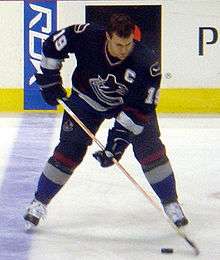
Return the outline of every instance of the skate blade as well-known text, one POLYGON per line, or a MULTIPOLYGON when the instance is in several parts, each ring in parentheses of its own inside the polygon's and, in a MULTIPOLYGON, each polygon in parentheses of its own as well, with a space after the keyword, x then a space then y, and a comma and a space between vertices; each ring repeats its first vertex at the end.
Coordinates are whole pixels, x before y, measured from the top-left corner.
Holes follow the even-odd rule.
POLYGON ((26 232, 28 232, 34 230, 36 226, 32 223, 28 221, 25 221, 25 223, 24 228, 26 232))

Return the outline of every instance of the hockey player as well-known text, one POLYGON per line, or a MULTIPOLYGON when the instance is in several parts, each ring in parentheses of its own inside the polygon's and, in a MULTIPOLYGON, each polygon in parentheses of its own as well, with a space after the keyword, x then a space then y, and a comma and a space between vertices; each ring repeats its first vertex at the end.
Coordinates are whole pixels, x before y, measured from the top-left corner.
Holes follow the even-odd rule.
MULTIPOLYGON (((41 66, 42 74, 36 74, 36 79, 43 97, 49 105, 58 105, 57 98, 66 97, 66 92, 62 85, 62 80, 60 73, 63 61, 67 58, 69 53, 74 53, 77 61, 77 66, 72 75, 72 93, 67 102, 70 108, 91 131, 95 134, 103 121, 107 118, 116 118, 113 128, 109 130, 105 151, 98 151, 93 155, 100 163, 103 168, 113 165, 112 159, 113 155, 119 161, 128 145, 132 145, 135 157, 140 164, 148 181, 160 200, 165 212, 177 227, 185 226, 188 222, 179 204, 176 190, 175 177, 165 150, 165 147, 160 138, 160 133, 155 109, 158 101, 161 74, 159 61, 152 49, 134 40, 134 25, 129 16, 122 14, 115 14, 111 17, 106 29, 93 24, 73 25, 52 34, 43 44, 41 66)), ((87 148, 92 142, 85 132, 64 112, 59 142, 54 151, 53 155, 49 158, 39 179, 35 195, 24 216, 27 228, 38 225, 40 219, 45 217, 47 206, 51 200, 55 196, 68 180, 73 172, 83 159, 86 153, 87 148)))

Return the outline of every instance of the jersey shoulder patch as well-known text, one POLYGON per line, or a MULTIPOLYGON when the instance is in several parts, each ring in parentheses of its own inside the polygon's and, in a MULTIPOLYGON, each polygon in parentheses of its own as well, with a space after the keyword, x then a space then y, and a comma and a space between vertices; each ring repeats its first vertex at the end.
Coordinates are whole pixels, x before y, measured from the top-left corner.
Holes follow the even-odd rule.
POLYGON ((137 43, 134 54, 134 59, 137 64, 137 66, 141 66, 145 71, 147 70, 150 75, 150 76, 155 77, 161 75, 160 60, 157 56, 154 50, 141 43, 137 43))
POLYGON ((91 23, 88 23, 84 24, 78 24, 74 25, 74 32, 77 33, 81 33, 85 31, 86 29, 90 24, 91 23))
POLYGON ((153 77, 159 76, 161 74, 161 70, 159 61, 157 61, 153 63, 150 67, 150 75, 153 77))

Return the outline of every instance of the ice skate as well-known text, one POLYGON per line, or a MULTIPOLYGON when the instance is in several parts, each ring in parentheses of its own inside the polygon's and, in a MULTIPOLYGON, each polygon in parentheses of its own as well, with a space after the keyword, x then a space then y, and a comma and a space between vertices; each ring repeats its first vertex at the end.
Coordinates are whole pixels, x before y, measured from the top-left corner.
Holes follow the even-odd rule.
POLYGON ((172 221, 177 227, 181 227, 187 225, 188 223, 188 221, 183 212, 178 202, 170 202, 172 203, 165 204, 163 205, 164 209, 164 210, 166 214, 172 221))
POLYGON ((41 218, 44 219, 45 219, 47 213, 46 206, 47 205, 45 205, 39 201, 35 199, 31 202, 31 203, 27 209, 27 210, 24 216, 25 222, 25 230, 27 231, 31 229, 32 229, 37 226, 41 218))

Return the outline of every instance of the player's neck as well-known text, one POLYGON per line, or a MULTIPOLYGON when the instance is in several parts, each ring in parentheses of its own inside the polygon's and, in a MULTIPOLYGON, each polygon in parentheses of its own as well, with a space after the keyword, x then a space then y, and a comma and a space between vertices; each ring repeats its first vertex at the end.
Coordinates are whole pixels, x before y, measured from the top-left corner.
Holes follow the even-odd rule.
POLYGON ((112 55, 109 50, 107 46, 107 54, 110 59, 113 63, 120 61, 120 59, 112 55))
POLYGON ((105 52, 106 58, 110 65, 112 66, 117 65, 123 62, 123 60, 121 60, 118 58, 113 56, 110 51, 109 48, 107 41, 106 40, 105 48, 105 52))

